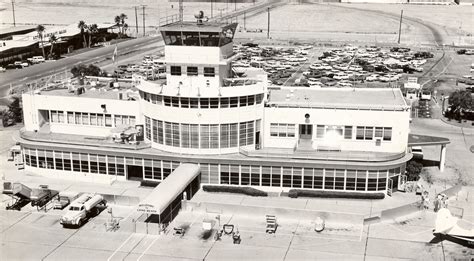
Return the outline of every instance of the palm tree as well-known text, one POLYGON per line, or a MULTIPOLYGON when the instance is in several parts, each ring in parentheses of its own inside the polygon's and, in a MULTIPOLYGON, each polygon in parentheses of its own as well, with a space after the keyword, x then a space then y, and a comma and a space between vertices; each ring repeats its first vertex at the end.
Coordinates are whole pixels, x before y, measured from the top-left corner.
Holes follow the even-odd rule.
POLYGON ((51 45, 50 53, 49 56, 52 57, 53 53, 53 48, 55 43, 57 42, 58 38, 57 39, 56 34, 55 36, 54 34, 50 36, 49 41, 51 45))
POLYGON ((87 28, 87 24, 82 20, 80 22, 79 20, 78 27, 81 31, 81 35, 83 36, 83 46, 84 48, 88 45, 87 44, 84 32, 87 28))
MULTIPOLYGON (((125 20, 128 18, 126 14, 122 13, 119 15, 115 16, 114 20, 116 25, 119 27, 119 34, 124 34, 125 26, 125 20)), ((128 25, 127 26, 128 28, 128 25)))
POLYGON ((89 36, 89 46, 87 47, 91 48, 92 39, 92 35, 98 33, 98 26, 97 24, 93 24, 89 26, 88 25, 87 29, 89 36))
POLYGON ((37 34, 38 32, 38 37, 40 38, 42 51, 43 57, 46 58, 45 55, 43 40, 43 34, 45 30, 45 27, 42 25, 38 25, 36 28, 37 34))

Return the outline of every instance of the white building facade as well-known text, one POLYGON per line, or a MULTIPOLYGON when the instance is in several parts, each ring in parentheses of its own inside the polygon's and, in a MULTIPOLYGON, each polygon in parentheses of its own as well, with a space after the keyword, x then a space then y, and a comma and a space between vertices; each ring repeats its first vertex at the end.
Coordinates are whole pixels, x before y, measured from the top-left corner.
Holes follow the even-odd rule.
POLYGON ((134 76, 133 87, 128 90, 107 88, 86 88, 83 94, 73 94, 63 89, 23 94, 25 126, 20 135, 26 169, 43 175, 69 179, 103 181, 134 179, 161 181, 182 163, 197 163, 201 170, 201 184, 213 184, 257 187, 261 189, 282 191, 293 188, 323 190, 370 192, 386 192, 389 187, 396 188, 406 163, 412 157, 407 151, 410 111, 399 89, 317 89, 290 87, 268 88, 266 74, 258 69, 248 71, 246 77, 237 78, 232 72, 232 62, 239 57, 231 50, 236 24, 196 24, 182 22, 161 27, 165 45, 165 58, 167 69, 166 84, 134 76), (144 140, 129 145, 111 141, 112 132, 123 126, 142 126, 144 140))

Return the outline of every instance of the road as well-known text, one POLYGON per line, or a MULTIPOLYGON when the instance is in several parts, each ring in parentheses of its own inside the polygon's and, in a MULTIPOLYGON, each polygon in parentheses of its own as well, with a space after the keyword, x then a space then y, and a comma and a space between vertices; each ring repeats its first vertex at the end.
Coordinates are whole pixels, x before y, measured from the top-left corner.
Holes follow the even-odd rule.
MULTIPOLYGON (((68 71, 74 66, 82 64, 89 64, 99 62, 111 58, 115 47, 115 45, 103 47, 98 48, 71 56, 55 61, 47 62, 19 70, 11 70, 1 74, 0 97, 0 105, 5 105, 9 103, 9 101, 7 97, 10 84, 15 86, 27 83, 59 72, 68 71)), ((161 36, 152 36, 154 37, 149 37, 130 40, 118 43, 118 54, 119 56, 131 53, 149 47, 157 47, 162 40, 161 36)))

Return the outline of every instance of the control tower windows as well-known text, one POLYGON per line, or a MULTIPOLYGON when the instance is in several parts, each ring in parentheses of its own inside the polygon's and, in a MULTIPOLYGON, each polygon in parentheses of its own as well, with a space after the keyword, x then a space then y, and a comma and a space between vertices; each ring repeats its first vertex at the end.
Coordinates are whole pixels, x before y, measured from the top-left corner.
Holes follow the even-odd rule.
POLYGON ((219 44, 219 33, 213 32, 200 32, 201 46, 206 46, 217 47, 219 44))
POLYGON ((187 75, 190 76, 198 76, 198 67, 187 67, 187 75))
POLYGON ((183 45, 188 46, 200 46, 201 44, 200 45, 199 33, 197 32, 182 32, 183 38, 183 45))
POLYGON ((204 67, 204 77, 215 77, 215 68, 211 67, 204 67))
POLYGON ((163 35, 164 40, 166 45, 183 45, 182 39, 181 32, 176 32, 170 31, 168 32, 164 32, 163 35))
POLYGON ((178 76, 182 75, 181 74, 181 67, 179 66, 172 66, 171 65, 170 70, 171 75, 178 76))

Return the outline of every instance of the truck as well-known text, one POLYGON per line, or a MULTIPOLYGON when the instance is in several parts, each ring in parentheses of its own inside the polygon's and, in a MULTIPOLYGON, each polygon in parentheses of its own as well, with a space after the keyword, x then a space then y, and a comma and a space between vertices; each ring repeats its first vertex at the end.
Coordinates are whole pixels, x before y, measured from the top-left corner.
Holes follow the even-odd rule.
POLYGON ((68 191, 61 191, 58 196, 53 199, 53 208, 56 209, 63 209, 68 205, 79 197, 79 193, 78 192, 68 191))
POLYGON ((51 199, 52 199, 58 195, 58 191, 49 189, 47 185, 41 185, 36 189, 37 188, 32 189, 31 195, 30 198, 31 202, 31 206, 35 206, 39 209, 45 207, 47 203, 51 201, 51 199))
POLYGON ((71 203, 67 210, 67 212, 61 217, 60 222, 64 227, 73 226, 80 227, 87 220, 91 217, 98 215, 102 209, 106 208, 107 203, 103 196, 98 194, 91 194, 87 193, 82 195, 71 203))

